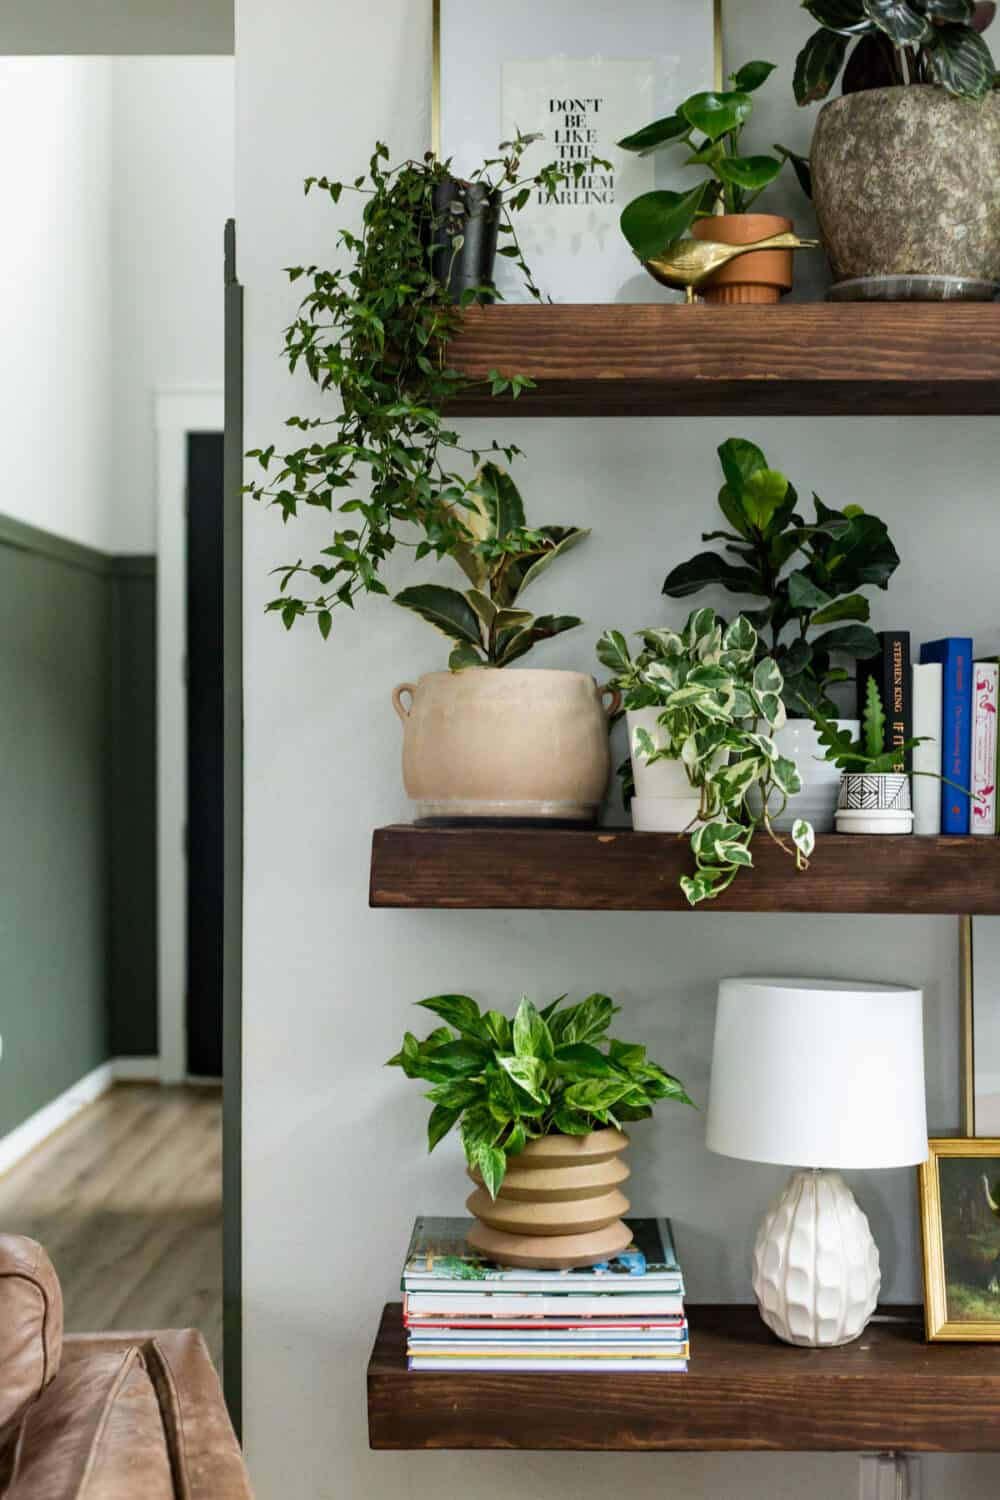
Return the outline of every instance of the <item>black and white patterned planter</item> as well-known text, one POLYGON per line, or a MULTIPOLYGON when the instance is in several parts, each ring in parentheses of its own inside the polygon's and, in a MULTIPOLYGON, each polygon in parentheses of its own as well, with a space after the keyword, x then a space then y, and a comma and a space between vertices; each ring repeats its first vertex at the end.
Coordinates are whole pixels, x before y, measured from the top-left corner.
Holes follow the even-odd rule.
POLYGON ((901 773, 877 774, 844 773, 841 779, 836 822, 839 833, 889 833, 908 834, 912 832, 913 820, 909 775, 901 773))

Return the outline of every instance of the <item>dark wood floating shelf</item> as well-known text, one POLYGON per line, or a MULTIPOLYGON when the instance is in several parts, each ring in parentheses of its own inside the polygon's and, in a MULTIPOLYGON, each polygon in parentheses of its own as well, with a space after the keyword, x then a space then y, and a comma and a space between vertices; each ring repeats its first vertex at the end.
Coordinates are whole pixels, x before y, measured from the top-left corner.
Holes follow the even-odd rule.
MULTIPOLYGON (((669 835, 636 833, 625 829, 574 830, 488 827, 440 828, 400 825, 374 831, 369 902, 374 907, 409 908, 690 911, 677 881, 692 865, 687 839, 669 835)), ((792 859, 762 835, 754 843, 755 869, 742 873, 728 892, 696 911, 984 915, 1000 913, 1000 839, 819 835, 809 871, 797 873, 792 859)))
POLYGON ((802 1350, 779 1343, 762 1324, 755 1308, 740 1306, 689 1307, 692 1355, 688 1374, 581 1374, 408 1373, 400 1303, 386 1305, 367 1373, 370 1445, 375 1449, 489 1449, 653 1451, 864 1451, 955 1452, 1000 1450, 1000 1346, 924 1343, 922 1312, 916 1308, 886 1309, 888 1320, 873 1322, 859 1341, 838 1350, 802 1350))
MULTIPOLYGON (((492 369, 531 376, 539 387, 520 396, 515 409, 524 416, 783 415, 968 415, 1000 413, 1000 304, 816 304, 763 307, 724 307, 651 304, 567 305, 502 305, 470 309, 452 352, 454 365, 472 379, 486 381, 492 369)), ((462 397, 453 410, 470 415, 510 417, 510 403, 491 398, 487 390, 462 397)))

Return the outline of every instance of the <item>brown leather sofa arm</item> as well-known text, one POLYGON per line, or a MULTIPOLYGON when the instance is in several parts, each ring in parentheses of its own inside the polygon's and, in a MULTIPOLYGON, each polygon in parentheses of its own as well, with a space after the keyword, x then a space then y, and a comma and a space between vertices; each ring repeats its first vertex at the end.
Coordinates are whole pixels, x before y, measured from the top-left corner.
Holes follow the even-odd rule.
POLYGON ((221 1387, 202 1335, 194 1330, 64 1336, 62 1372, 70 1372, 75 1364, 99 1354, 124 1354, 130 1349, 138 1349, 156 1395, 169 1454, 174 1490, 178 1500, 254 1500, 246 1469, 226 1408, 221 1387))

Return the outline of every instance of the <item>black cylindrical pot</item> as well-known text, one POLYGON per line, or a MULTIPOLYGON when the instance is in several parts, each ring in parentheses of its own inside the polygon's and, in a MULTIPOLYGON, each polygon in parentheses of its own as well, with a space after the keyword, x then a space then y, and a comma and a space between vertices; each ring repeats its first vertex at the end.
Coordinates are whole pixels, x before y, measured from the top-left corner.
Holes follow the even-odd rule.
MULTIPOLYGON (((446 285, 453 299, 458 300, 466 290, 493 286, 500 215, 500 195, 483 184, 469 184, 450 178, 433 188, 432 252, 431 261, 433 274, 446 285), (459 238, 462 242, 456 250, 455 243, 459 238)), ((476 300, 494 301, 492 293, 481 293, 476 300)))

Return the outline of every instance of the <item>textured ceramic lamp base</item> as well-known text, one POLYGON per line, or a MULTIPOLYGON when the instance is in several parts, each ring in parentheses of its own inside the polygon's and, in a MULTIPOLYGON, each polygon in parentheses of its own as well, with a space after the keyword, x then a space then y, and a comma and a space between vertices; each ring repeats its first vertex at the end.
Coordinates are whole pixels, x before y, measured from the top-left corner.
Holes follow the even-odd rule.
POLYGON ((470 1245, 501 1264, 524 1268, 563 1269, 593 1265, 621 1253, 630 1244, 631 1234, 621 1219, 630 1206, 619 1186, 630 1174, 618 1155, 629 1144, 626 1134, 609 1127, 583 1136, 552 1135, 530 1142, 523 1152, 512 1159, 495 1202, 486 1190, 477 1169, 469 1172, 477 1187, 467 1200, 467 1207, 477 1220, 468 1236, 470 1245))
POLYGON ((753 1286, 763 1322, 783 1341, 804 1347, 832 1347, 848 1343, 861 1336, 875 1308, 881 1281, 878 1252, 867 1220, 842 1177, 836 1172, 802 1171, 793 1174, 781 1198, 764 1217, 755 1243, 753 1261, 753 1286))

